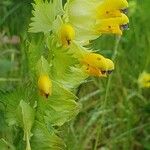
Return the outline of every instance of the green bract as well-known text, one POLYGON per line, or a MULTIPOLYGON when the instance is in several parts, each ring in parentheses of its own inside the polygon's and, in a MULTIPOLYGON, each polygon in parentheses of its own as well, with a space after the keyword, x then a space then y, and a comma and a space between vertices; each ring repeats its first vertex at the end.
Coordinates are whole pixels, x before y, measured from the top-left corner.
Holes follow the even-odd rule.
POLYGON ((53 26, 53 22, 54 22, 57 15, 62 15, 63 13, 62 4, 62 0, 54 0, 52 3, 51 1, 49 2, 46 0, 45 2, 42 0, 35 0, 35 4, 33 4, 33 9, 34 7, 33 13, 34 17, 32 19, 31 17, 32 23, 31 22, 30 26, 29 32, 42 32, 46 33, 51 31, 53 26))
POLYGON ((95 10, 97 6, 98 0, 68 0, 65 6, 65 14, 64 16, 65 20, 72 24, 75 29, 75 30, 77 34, 76 39, 78 42, 82 42, 84 45, 84 42, 94 39, 95 39, 99 36, 94 30, 94 26, 96 23, 96 21, 94 11, 95 10))

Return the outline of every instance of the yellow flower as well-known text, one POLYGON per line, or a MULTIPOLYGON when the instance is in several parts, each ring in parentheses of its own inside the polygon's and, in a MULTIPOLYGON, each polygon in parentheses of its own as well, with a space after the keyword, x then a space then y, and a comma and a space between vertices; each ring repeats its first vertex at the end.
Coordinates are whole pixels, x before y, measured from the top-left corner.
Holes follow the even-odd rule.
POLYGON ((128 6, 128 2, 125 0, 103 0, 105 1, 101 2, 97 8, 97 13, 96 18, 97 16, 97 22, 96 29, 98 33, 111 33, 115 34, 122 35, 122 30, 127 29, 128 27, 129 20, 127 16, 125 14, 128 6))
POLYGON ((99 33, 111 33, 115 34, 122 35, 122 31, 125 29, 128 29, 128 25, 129 21, 128 17, 124 14, 122 13, 120 13, 120 16, 112 18, 103 19, 97 22, 97 26, 96 24, 95 28, 98 34, 99 33))
POLYGON ((99 4, 97 8, 97 18, 102 19, 106 18, 121 17, 121 12, 127 13, 126 12, 126 10, 128 6, 128 2, 125 0, 105 0, 99 4))
POLYGON ((69 24, 63 24, 60 30, 60 35, 61 41, 63 46, 69 46, 74 39, 75 37, 75 31, 71 25, 69 24))
POLYGON ((41 95, 46 97, 47 98, 51 95, 52 91, 52 83, 48 75, 40 75, 39 79, 38 80, 38 87, 41 94, 41 95))
POLYGON ((103 56, 99 54, 93 53, 87 53, 89 54, 85 54, 81 60, 81 63, 85 66, 86 70, 86 71, 89 75, 101 77, 105 77, 111 73, 114 69, 114 64, 110 59, 106 58, 103 56))
POLYGON ((127 16, 125 15, 127 10, 128 4, 129 3, 125 0, 68 0, 68 1, 65 6, 65 13, 64 17, 68 22, 72 24, 76 32, 76 38, 74 38, 78 41, 87 41, 95 39, 102 34, 110 33, 114 34, 118 34, 121 35, 123 30, 127 29, 128 27, 129 20, 127 16))
POLYGON ((113 61, 107 58, 105 60, 107 65, 106 68, 107 74, 110 74, 114 69, 114 65, 113 61))
POLYGON ((150 73, 148 73, 144 71, 142 74, 141 73, 138 79, 138 83, 140 88, 150 88, 150 73))

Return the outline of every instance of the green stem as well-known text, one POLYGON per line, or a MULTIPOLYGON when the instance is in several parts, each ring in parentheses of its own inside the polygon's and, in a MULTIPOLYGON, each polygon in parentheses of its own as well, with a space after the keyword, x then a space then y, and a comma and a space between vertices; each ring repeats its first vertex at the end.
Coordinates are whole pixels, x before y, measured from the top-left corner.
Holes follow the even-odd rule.
POLYGON ((28 133, 26 136, 26 150, 31 150, 30 142, 28 133))
MULTIPOLYGON (((121 38, 121 36, 117 36, 115 45, 114 50, 114 52, 112 56, 112 59, 114 62, 117 56, 119 43, 121 38)), ((103 108, 105 108, 107 101, 108 94, 109 92, 110 84, 112 79, 112 75, 108 78, 108 82, 107 83, 105 96, 103 108)))

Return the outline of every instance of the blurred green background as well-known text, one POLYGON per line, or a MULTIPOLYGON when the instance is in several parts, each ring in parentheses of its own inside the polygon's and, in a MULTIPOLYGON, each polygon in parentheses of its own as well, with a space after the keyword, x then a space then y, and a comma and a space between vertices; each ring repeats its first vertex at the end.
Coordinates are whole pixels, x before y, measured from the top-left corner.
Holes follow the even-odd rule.
MULTIPOLYGON (((79 96, 79 100, 83 106, 81 111, 74 121, 68 124, 65 124, 62 128, 62 133, 65 137, 64 138, 69 150, 150 150, 150 89, 140 89, 138 86, 137 81, 139 74, 145 70, 150 73, 150 23, 149 0, 130 0, 129 2, 130 6, 128 14, 130 21, 130 28, 127 32, 126 30, 120 40, 117 36, 108 35, 102 36, 91 44, 92 46, 102 54, 110 58, 113 56, 115 60, 116 69, 109 79, 90 78, 86 83, 80 85, 76 94, 79 96)), ((1 0, 0 3, 0 94, 6 94, 15 88, 20 83, 20 79, 27 75, 27 71, 25 47, 24 42, 28 35, 27 31, 30 20, 32 7, 31 4, 33 0, 1 0)), ((3 115, 1 112, 3 105, 0 101, 0 137, 3 136, 3 130, 2 126, 3 122, 3 115)))

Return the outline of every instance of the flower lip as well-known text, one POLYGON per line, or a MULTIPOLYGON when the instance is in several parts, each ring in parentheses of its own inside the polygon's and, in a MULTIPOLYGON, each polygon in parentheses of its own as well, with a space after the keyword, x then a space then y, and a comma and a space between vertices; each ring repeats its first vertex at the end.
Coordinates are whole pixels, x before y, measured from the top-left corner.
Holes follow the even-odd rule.
POLYGON ((75 30, 74 29, 70 24, 66 23, 67 24, 63 24, 60 30, 60 36, 62 44, 62 45, 67 46, 71 45, 71 42, 74 40, 75 36, 75 30))
POLYGON ((126 24, 120 25, 120 29, 123 30, 128 30, 129 28, 129 24, 128 23, 126 24))
POLYGON ((103 75, 106 74, 107 71, 103 70, 101 70, 101 72, 103 75))
POLYGON ((66 39, 68 45, 72 44, 71 43, 71 39, 66 39))
POLYGON ((120 11, 125 14, 129 13, 128 12, 128 8, 124 8, 126 9, 121 9, 120 11))
POLYGON ((49 97, 49 93, 46 93, 44 94, 47 99, 49 97))
POLYGON ((114 70, 108 70, 107 73, 108 75, 112 73, 114 70))

